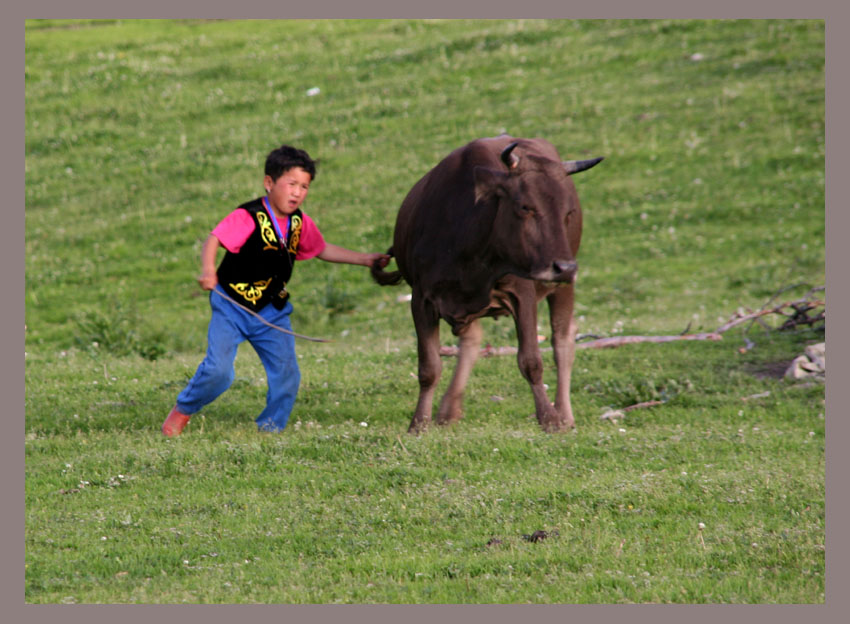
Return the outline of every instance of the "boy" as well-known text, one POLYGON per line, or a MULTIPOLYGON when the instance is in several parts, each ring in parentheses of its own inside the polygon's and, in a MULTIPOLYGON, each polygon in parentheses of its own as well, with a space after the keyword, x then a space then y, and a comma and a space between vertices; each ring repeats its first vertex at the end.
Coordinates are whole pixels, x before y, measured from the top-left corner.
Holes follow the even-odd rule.
POLYGON ((294 349, 294 337, 275 329, 225 298, 223 294, 259 315, 269 323, 292 331, 289 317, 293 309, 286 289, 295 261, 316 257, 329 262, 369 266, 376 262, 383 268, 390 259, 386 254, 357 252, 327 243, 315 223, 300 210, 316 173, 316 164, 305 151, 284 145, 268 154, 263 184, 267 195, 241 205, 214 228, 202 247, 200 286, 210 292, 211 318, 208 333, 208 350, 194 376, 177 398, 176 403, 162 426, 162 434, 170 437, 179 435, 193 415, 225 391, 234 379, 234 362, 238 344, 247 339, 257 353, 266 371, 268 384, 266 407, 256 419, 259 430, 280 431, 285 428, 298 391, 300 376, 294 349), (214 265, 219 245, 227 250, 217 270, 214 265))

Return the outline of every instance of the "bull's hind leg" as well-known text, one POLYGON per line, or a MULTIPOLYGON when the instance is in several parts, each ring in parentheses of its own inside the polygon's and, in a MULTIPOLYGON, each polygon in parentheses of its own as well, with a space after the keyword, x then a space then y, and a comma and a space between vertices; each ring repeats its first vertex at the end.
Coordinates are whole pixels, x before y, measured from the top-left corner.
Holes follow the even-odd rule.
POLYGON ((431 416, 434 393, 441 374, 442 365, 439 353, 439 319, 432 306, 414 291, 411 307, 417 336, 418 358, 418 375, 420 390, 416 409, 408 429, 409 433, 419 433, 427 429, 431 421, 431 416))
POLYGON ((457 364, 451 381, 441 401, 436 422, 441 425, 447 425, 458 421, 463 417, 462 408, 462 402, 464 390, 474 364, 478 357, 483 334, 483 330, 479 321, 475 320, 465 327, 459 334, 459 350, 457 364))
POLYGON ((574 317, 574 286, 570 284, 556 289, 547 298, 549 307, 554 357, 557 368, 557 385, 555 407, 558 418, 558 429, 566 429, 575 427, 574 417, 572 412, 570 395, 571 375, 575 353, 575 342, 577 327, 574 317))

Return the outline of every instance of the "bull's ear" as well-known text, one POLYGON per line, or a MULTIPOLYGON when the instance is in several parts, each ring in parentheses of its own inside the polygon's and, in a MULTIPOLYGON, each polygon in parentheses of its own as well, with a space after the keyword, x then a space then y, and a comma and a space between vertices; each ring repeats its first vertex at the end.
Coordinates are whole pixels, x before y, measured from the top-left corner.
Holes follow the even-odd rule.
POLYGON ((488 199, 504 191, 504 183, 510 176, 506 173, 479 166, 473 168, 475 195, 475 202, 488 199))

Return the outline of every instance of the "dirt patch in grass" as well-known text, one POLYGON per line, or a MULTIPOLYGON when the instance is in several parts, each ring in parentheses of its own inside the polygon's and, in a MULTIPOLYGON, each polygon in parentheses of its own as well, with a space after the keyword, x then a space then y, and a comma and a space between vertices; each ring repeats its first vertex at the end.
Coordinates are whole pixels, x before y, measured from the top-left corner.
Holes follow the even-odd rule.
POLYGON ((788 368, 791 364, 793 360, 782 360, 778 361, 758 364, 749 366, 747 372, 759 379, 771 379, 778 380, 783 378, 788 368))

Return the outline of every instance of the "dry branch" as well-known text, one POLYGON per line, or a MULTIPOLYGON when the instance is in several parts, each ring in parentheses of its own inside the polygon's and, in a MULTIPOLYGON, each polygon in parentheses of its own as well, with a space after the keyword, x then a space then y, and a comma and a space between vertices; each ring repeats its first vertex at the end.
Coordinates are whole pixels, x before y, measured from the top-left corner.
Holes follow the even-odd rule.
MULTIPOLYGON (((651 343, 663 343, 682 340, 721 340, 722 336, 715 332, 706 333, 662 336, 622 336, 602 338, 576 344, 576 349, 592 348, 596 349, 613 348, 629 344, 650 342, 651 343)), ((484 357, 517 354, 518 348, 513 346, 503 347, 493 347, 488 345, 480 350, 479 357, 484 357)), ((440 346, 440 356, 457 356, 459 352, 458 346, 440 346)), ((552 347, 541 349, 541 351, 550 351, 552 347)))
POLYGON ((706 340, 717 341, 723 339, 719 332, 708 332, 706 333, 677 335, 657 336, 623 336, 603 338, 588 342, 578 343, 575 348, 593 348, 597 349, 618 347, 626 344, 643 343, 647 342, 652 343, 663 343, 682 340, 706 340))
POLYGON ((812 310, 825 305, 825 302, 820 300, 812 301, 801 301, 787 302, 769 309, 763 308, 757 311, 744 314, 739 313, 734 316, 726 323, 717 329, 715 333, 722 333, 734 327, 749 321, 754 321, 764 316, 771 314, 780 314, 789 318, 781 328, 790 328, 799 324, 811 324, 825 319, 825 313, 821 313, 815 317, 808 317, 807 313, 812 310), (789 307, 793 309, 794 313, 788 313, 782 311, 789 307), (793 323, 789 320, 794 318, 799 319, 793 323))
MULTIPOLYGON (((599 338, 585 342, 577 342, 576 349, 592 348, 597 349, 610 348, 639 343, 664 343, 682 340, 708 340, 715 341, 722 340, 722 334, 739 325, 750 322, 750 327, 756 322, 763 324, 766 329, 771 329, 763 322, 763 317, 774 314, 786 317, 785 322, 777 329, 782 330, 792 329, 800 325, 813 325, 819 322, 825 322, 825 301, 820 299, 814 300, 809 299, 814 293, 824 291, 824 286, 812 288, 803 298, 771 306, 777 297, 787 290, 801 286, 797 284, 782 289, 769 299, 762 308, 756 311, 746 310, 739 310, 725 323, 712 332, 661 336, 622 336, 599 338), (815 312, 814 317, 809 314, 815 312)), ((513 346, 497 347, 488 345, 480 350, 479 357, 485 357, 517 354, 518 348, 513 346)), ((459 348, 454 346, 440 346, 440 356, 458 356, 459 348)), ((745 338, 749 348, 753 344, 749 339, 745 338)), ((541 351, 551 351, 550 347, 541 351)))

